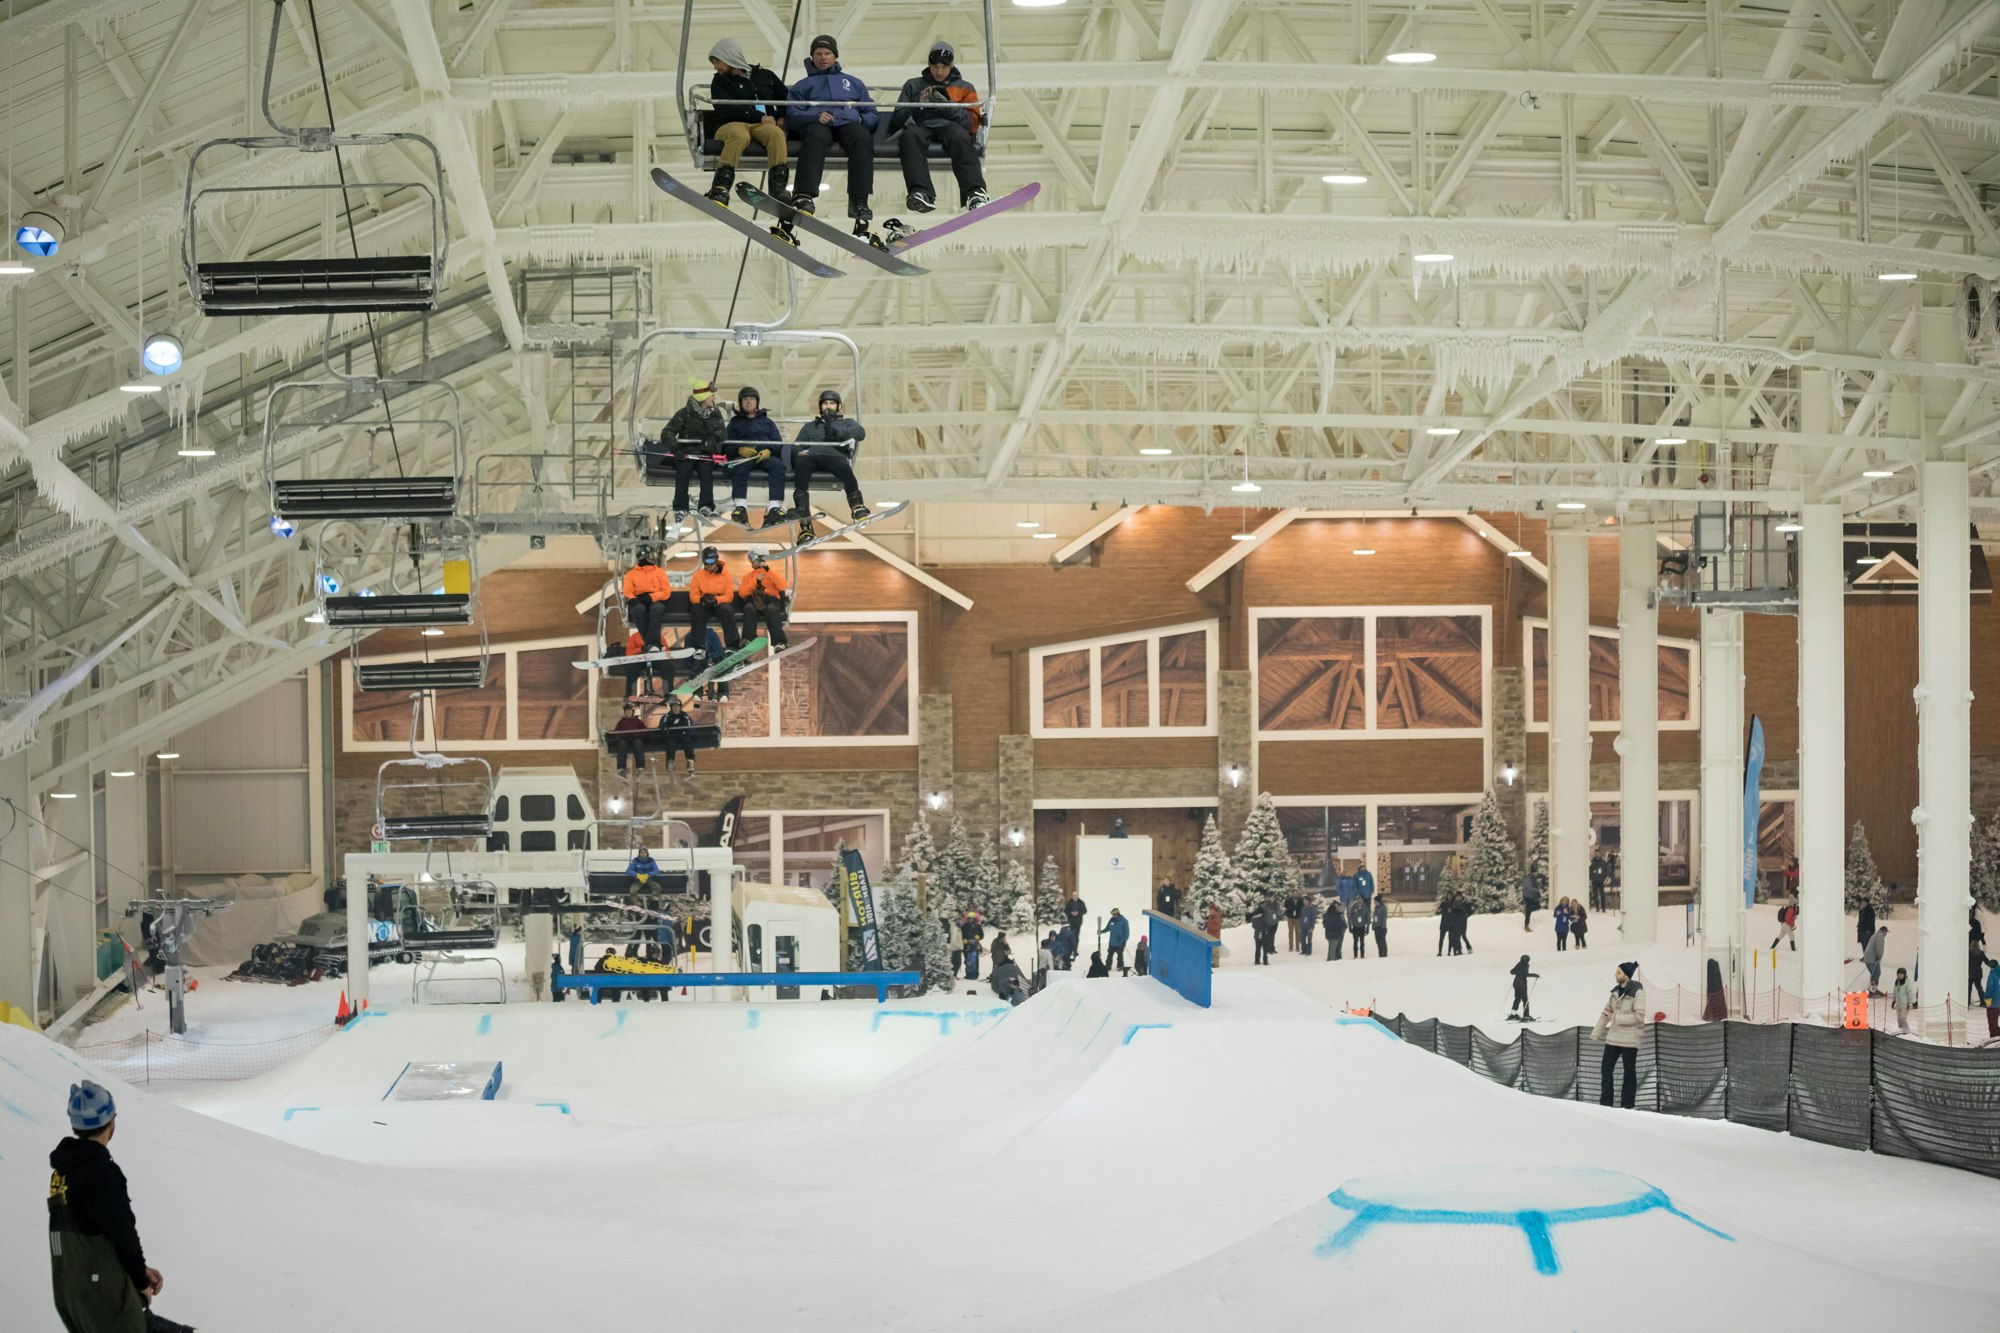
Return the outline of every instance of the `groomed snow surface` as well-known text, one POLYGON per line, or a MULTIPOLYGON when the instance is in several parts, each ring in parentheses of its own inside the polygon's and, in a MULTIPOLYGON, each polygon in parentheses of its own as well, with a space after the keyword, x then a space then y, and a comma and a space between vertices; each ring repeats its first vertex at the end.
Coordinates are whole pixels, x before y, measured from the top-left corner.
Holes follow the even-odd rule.
MULTIPOLYGON (((114 1152, 129 1176, 149 1259, 168 1279, 160 1312, 209 1330, 425 1329, 443 1333, 552 1328, 815 1329, 1789 1329, 1986 1327, 2000 1295, 2000 1185, 1969 1173, 1812 1144, 1756 1129, 1535 1098, 1499 1086, 1338 1011, 1343 1000, 1505 1030, 1506 974, 1526 938, 1545 977, 1537 1009, 1561 1025, 1592 1019, 1618 952, 1608 913, 1580 960, 1498 917, 1477 922, 1474 958, 1435 960, 1433 922, 1396 921, 1389 960, 1248 967, 1247 938, 1217 978, 1215 1008, 1199 1011, 1149 979, 1068 977, 1012 1012, 977 994, 896 1002, 410 1006, 407 974, 383 969, 370 1017, 260 1079, 159 1093, 109 1080, 122 1110, 114 1152), (506 1077, 496 1102, 382 1102, 407 1061, 502 1061, 506 1077)), ((18 1028, 0 1029, 0 1324, 11 1333, 55 1333, 43 1244, 48 1151, 63 1133, 63 1096, 85 1067, 74 1053, 18 1028)), ((220 1014, 261 1012, 269 1036, 322 991, 207 982, 189 1004, 214 1039, 220 1014)))

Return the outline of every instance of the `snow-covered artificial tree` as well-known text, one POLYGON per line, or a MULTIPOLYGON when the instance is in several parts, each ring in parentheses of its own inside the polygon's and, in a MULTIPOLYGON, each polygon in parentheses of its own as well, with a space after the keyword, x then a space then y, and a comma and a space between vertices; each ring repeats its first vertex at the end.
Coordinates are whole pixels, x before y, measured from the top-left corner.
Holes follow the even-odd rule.
POLYGON ((1003 892, 1003 873, 995 839, 991 835, 981 834, 976 858, 970 902, 961 905, 961 916, 966 907, 976 911, 989 926, 998 925, 1005 917, 1001 900, 1003 892))
POLYGON ((1000 889, 993 905, 993 914, 989 924, 1011 937, 1015 943, 1031 938, 1034 927, 1034 905, 1032 899, 1030 879, 1026 865, 1016 859, 1003 864, 1001 872, 1000 889))
MULTIPOLYGON (((1543 884, 1548 882, 1550 867, 1550 802, 1545 801, 1538 803, 1529 839, 1529 844, 1524 868, 1526 872, 1536 875, 1543 884)), ((1518 902, 1518 884, 1514 891, 1518 902)))
MULTIPOLYGON (((1470 910, 1476 913, 1498 912, 1519 906, 1520 874, 1516 849, 1509 836, 1494 793, 1489 789, 1483 796, 1472 825, 1469 847, 1455 881, 1470 910)), ((1535 827, 1545 865, 1547 852, 1546 805, 1540 807, 1535 827)))
POLYGON ((898 869, 882 886, 878 898, 878 931, 884 970, 922 970, 921 924, 914 873, 907 864, 898 869))
POLYGON ((1258 796, 1244 825, 1231 863, 1235 872, 1233 878, 1234 916, 1246 915, 1268 898, 1282 899, 1298 891, 1299 872, 1283 833, 1274 803, 1267 792, 1258 796))
POLYGON ((1223 909, 1225 924, 1239 924, 1242 919, 1241 911, 1232 912, 1236 905, 1232 902, 1230 861, 1222 846, 1222 840, 1215 817, 1211 814, 1206 819, 1183 905, 1183 918, 1198 925, 1204 920, 1208 904, 1213 903, 1223 909))
POLYGON ((920 811, 916 820, 906 832, 898 862, 898 867, 908 867, 914 876, 921 878, 930 876, 935 872, 938 853, 928 822, 927 815, 920 811))
POLYGON ((1880 915, 1887 899, 1887 890, 1874 861, 1863 824, 1857 820, 1853 827, 1846 854, 1844 904, 1846 911, 1857 911, 1864 905, 1872 906, 1880 915))
POLYGON ((935 910, 922 911, 918 924, 918 968, 923 976, 919 994, 934 990, 949 993, 955 988, 956 975, 952 963, 952 936, 935 910))
POLYGON ((1062 919, 1062 890, 1060 869, 1053 854, 1048 854, 1042 863, 1034 894, 1032 907, 1034 936, 1038 941, 1062 919))
POLYGON ((977 855, 961 819, 954 813, 946 843, 938 855, 929 882, 929 906, 934 913, 955 921, 972 905, 976 889, 977 855))
POLYGON ((1976 905, 1987 912, 2000 912, 2000 808, 1983 826, 1975 819, 1972 823, 1972 835, 1970 889, 1976 905))

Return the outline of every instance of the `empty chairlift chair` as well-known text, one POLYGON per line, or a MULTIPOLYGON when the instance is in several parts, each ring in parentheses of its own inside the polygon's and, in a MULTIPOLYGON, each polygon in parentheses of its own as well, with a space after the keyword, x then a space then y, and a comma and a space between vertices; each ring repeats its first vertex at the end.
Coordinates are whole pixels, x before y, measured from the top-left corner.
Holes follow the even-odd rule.
POLYGON ((356 689, 366 692, 480 689, 486 684, 490 662, 483 624, 477 656, 405 661, 368 661, 360 654, 360 636, 356 634, 351 653, 351 662, 356 689))
POLYGON ((274 386, 266 396, 264 416, 265 467, 273 514, 294 522, 382 519, 396 521, 448 518, 459 512, 467 456, 460 399, 454 387, 439 381, 353 378, 336 375, 333 379, 288 381, 274 386), (307 476, 315 464, 335 469, 354 468, 347 442, 363 436, 386 443, 387 456, 367 458, 367 475, 307 476), (405 475, 404 466, 424 467, 423 475, 405 475))
POLYGON ((442 581, 434 592, 393 587, 387 593, 367 589, 345 592, 336 577, 330 578, 323 572, 316 578, 320 612, 329 628, 362 630, 469 626, 476 622, 477 577, 474 533, 462 519, 419 530, 419 562, 413 576, 427 582, 433 560, 442 581))
MULTIPOLYGON (((276 3, 273 12, 263 91, 263 111, 272 135, 216 139, 200 145, 190 157, 184 202, 182 257, 187 283, 198 309, 206 316, 376 313, 434 310, 444 276, 448 231, 441 159, 432 141, 416 133, 341 134, 324 127, 289 128, 278 124, 270 111, 270 97, 284 6, 276 3), (199 212, 205 202, 220 207, 238 196, 292 194, 313 191, 340 191, 343 205, 350 193, 365 191, 393 208, 400 194, 415 191, 428 218, 429 247, 418 253, 221 260, 201 256, 199 212), (343 149, 396 144, 412 149, 429 168, 428 179, 403 181, 345 181, 234 185, 219 183, 197 185, 197 169, 203 157, 218 149, 235 148, 250 156, 264 153, 323 154, 331 175, 343 149)), ((213 173, 223 181, 229 172, 213 173)))
POLYGON ((386 842, 423 842, 486 838, 492 830, 492 768, 484 759, 415 751, 410 758, 385 761, 378 772, 375 835, 386 842))

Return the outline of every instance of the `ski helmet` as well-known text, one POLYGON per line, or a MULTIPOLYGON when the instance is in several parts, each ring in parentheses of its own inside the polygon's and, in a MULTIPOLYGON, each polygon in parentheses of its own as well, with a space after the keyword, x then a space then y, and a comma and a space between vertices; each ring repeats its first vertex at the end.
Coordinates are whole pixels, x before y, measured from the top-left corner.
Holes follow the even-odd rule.
POLYGON ((701 556, 701 562, 705 565, 720 565, 720 554, 717 547, 710 545, 702 547, 701 556))
POLYGON ((763 546, 751 546, 747 553, 748 560, 754 566, 761 566, 767 563, 769 558, 769 549, 763 546))
POLYGON ((829 401, 838 406, 842 406, 842 397, 837 390, 829 388, 822 391, 818 399, 818 405, 823 408, 829 401))
POLYGON ((756 400, 761 408, 761 395, 755 386, 745 385, 738 390, 737 405, 740 410, 745 399, 756 400))
POLYGON ((639 566, 649 566, 655 563, 652 552, 643 548, 636 553, 635 564, 639 566))

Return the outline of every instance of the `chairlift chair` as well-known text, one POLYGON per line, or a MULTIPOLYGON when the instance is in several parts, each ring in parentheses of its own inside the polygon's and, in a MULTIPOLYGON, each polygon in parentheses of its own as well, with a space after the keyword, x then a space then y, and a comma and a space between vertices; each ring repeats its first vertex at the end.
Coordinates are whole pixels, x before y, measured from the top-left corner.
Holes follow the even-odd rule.
POLYGON ((387 842, 483 839, 492 832, 493 780, 491 765, 482 758, 422 751, 418 747, 422 695, 413 695, 411 756, 387 761, 380 766, 377 779, 375 837, 387 842), (398 780, 402 770, 414 768, 429 776, 398 780))
MULTIPOLYGON (((695 20, 695 0, 685 0, 675 88, 677 106, 694 166, 699 170, 713 172, 720 164, 720 141, 711 134, 713 113, 722 105, 739 105, 732 102, 718 103, 707 94, 705 83, 689 88, 689 59, 695 20)), ((993 0, 982 0, 986 81, 976 104, 981 124, 974 136, 975 151, 984 162, 998 86, 993 0)), ((895 110, 915 104, 877 100, 874 105, 881 116, 873 139, 876 159, 894 161, 897 146, 886 129, 895 110)), ((738 169, 761 170, 768 166, 762 146, 753 140, 747 147, 738 169)), ((944 144, 933 142, 927 145, 926 156, 933 161, 949 161, 944 144)), ((775 70, 788 88, 799 79, 796 69, 775 70)), ((788 160, 797 161, 800 145, 788 132, 788 160)), ((697 80, 707 77, 697 70, 697 80)))
POLYGON ((486 683, 490 665, 490 651, 482 621, 477 656, 402 662, 372 662, 364 660, 360 652, 361 635, 355 634, 350 652, 354 680, 357 689, 363 692, 481 689, 486 683))
MULTIPOLYGON (((429 582, 427 558, 435 555, 440 582, 439 591, 406 590, 395 585, 396 578, 407 577, 400 558, 391 564, 391 588, 387 593, 364 589, 351 592, 329 591, 325 577, 315 575, 320 611, 329 627, 362 630, 413 627, 460 627, 475 624, 477 587, 476 538, 470 526, 461 519, 417 527, 415 573, 422 582, 429 582)), ((323 541, 317 549, 323 558, 326 545, 323 541)))
POLYGON ((190 157, 185 188, 181 245, 186 282, 198 309, 206 316, 411 312, 434 310, 444 279, 448 231, 441 158, 432 140, 412 132, 341 134, 325 127, 288 128, 275 121, 270 100, 284 5, 278 2, 273 8, 263 87, 263 111, 272 135, 220 138, 203 143, 190 157), (428 249, 418 254, 235 260, 202 259, 199 250, 198 212, 204 200, 226 201, 234 196, 339 191, 344 202, 351 191, 387 192, 414 189, 426 198, 430 233, 428 249), (432 168, 429 180, 197 186, 197 164, 212 150, 229 146, 248 152, 332 153, 389 144, 417 146, 432 168))
POLYGON ((455 387, 441 381, 347 377, 334 372, 333 379, 288 381, 275 385, 266 396, 264 412, 264 462, 273 514, 295 522, 379 519, 398 521, 446 518, 457 514, 468 465, 461 402, 455 387), (336 420, 351 436, 363 432, 386 433, 399 454, 406 441, 413 454, 425 452, 424 444, 442 442, 448 450, 450 472, 412 476, 387 474, 378 464, 365 476, 279 477, 282 451, 295 439, 319 440, 336 420), (398 401, 416 394, 418 402, 399 409, 398 401))

